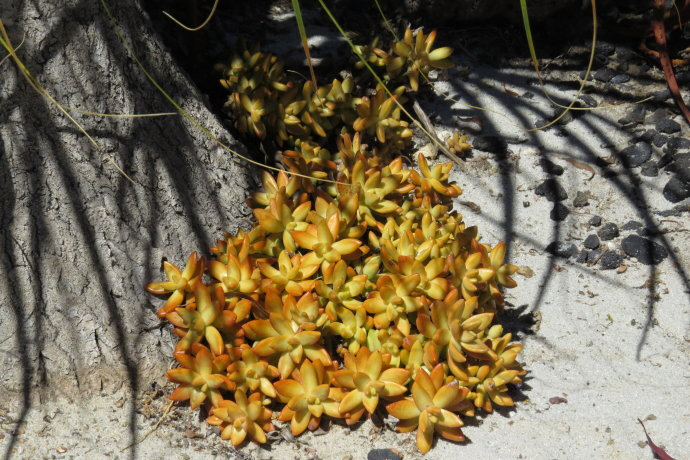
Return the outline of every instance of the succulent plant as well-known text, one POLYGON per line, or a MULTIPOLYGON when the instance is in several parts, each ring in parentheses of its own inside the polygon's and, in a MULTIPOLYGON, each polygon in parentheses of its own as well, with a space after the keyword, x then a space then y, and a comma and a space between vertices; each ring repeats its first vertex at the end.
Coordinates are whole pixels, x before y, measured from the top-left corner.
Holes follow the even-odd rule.
POLYGON ((211 410, 211 414, 207 419, 208 424, 221 427, 221 439, 230 440, 233 446, 238 446, 248 438, 261 445, 267 441, 265 432, 275 429, 271 423, 272 411, 264 407, 259 393, 252 393, 248 399, 244 390, 237 390, 234 394, 234 401, 228 400, 223 400, 211 410))
POLYGON ((323 364, 319 360, 312 362, 306 359, 295 374, 295 379, 283 379, 274 384, 280 397, 286 404, 280 414, 278 419, 282 421, 290 421, 291 430, 293 435, 297 436, 308 428, 312 431, 318 428, 323 413, 336 418, 340 417, 338 401, 334 397, 329 382, 329 377, 323 364))
POLYGON ((459 131, 456 128, 451 135, 446 140, 446 144, 449 149, 459 157, 463 158, 472 147, 467 141, 467 136, 463 135, 461 136, 459 131))
MULTIPOLYGON (((417 444, 422 453, 430 450, 434 432, 449 440, 463 441, 461 418, 515 403, 508 390, 526 375, 517 358, 522 348, 498 323, 504 305, 503 288, 513 288, 516 266, 505 263, 506 247, 503 242, 492 247, 480 242, 477 226, 468 226, 453 208, 453 199, 463 192, 450 178, 452 163, 430 164, 420 153, 417 170, 407 165, 401 155, 409 146, 412 133, 400 110, 407 87, 397 87, 391 97, 382 87, 366 88, 362 78, 335 79, 325 86, 289 81, 279 58, 242 46, 229 64, 222 67, 222 85, 230 91, 226 107, 238 131, 271 141, 282 148, 280 161, 287 171, 261 174, 262 189, 246 200, 257 222, 251 229, 227 234, 210 249, 210 262, 193 252, 182 270, 165 261, 165 280, 148 284, 147 291, 167 298, 157 314, 172 324, 178 340, 173 354, 180 366, 166 374, 177 386, 170 399, 189 402, 194 409, 204 404, 210 413, 207 422, 220 428, 222 437, 237 446, 247 440, 266 443, 274 406, 281 411, 276 423, 289 422, 294 436, 317 428, 324 417, 341 418, 350 426, 383 406, 399 420, 398 431, 417 431, 417 444)), ((433 49, 435 35, 407 30, 402 40, 384 51, 377 40, 359 49, 371 66, 385 70, 384 78, 397 85, 404 77, 415 91, 423 73, 449 65, 450 48, 433 49)), ((465 149, 464 139, 455 132, 448 143, 454 149, 465 149)))
POLYGON ((443 365, 439 364, 429 373, 422 368, 417 371, 411 390, 412 396, 389 404, 385 408, 390 414, 399 419, 397 430, 401 432, 411 431, 417 429, 417 446, 422 453, 426 453, 430 450, 433 439, 434 432, 451 441, 459 442, 465 439, 460 428, 464 424, 459 416, 453 413, 462 409, 469 391, 465 388, 459 386, 457 381, 446 382, 443 365))
POLYGON ((192 356, 184 352, 175 352, 174 357, 182 367, 172 369, 167 372, 167 377, 172 381, 179 384, 170 396, 171 400, 179 401, 190 400, 190 405, 193 409, 199 407, 204 401, 209 400, 213 407, 217 407, 222 399, 221 389, 228 389, 228 380, 224 372, 230 359, 228 355, 222 355, 214 358, 209 349, 202 345, 197 344, 194 351, 196 355, 192 356))
POLYGON ((151 293, 161 295, 170 293, 170 295, 164 305, 158 310, 157 315, 163 317, 184 302, 189 293, 193 293, 201 281, 201 276, 204 271, 204 259, 199 257, 198 253, 194 252, 189 256, 186 266, 182 272, 174 265, 166 261, 162 265, 168 281, 150 283, 146 286, 146 290, 151 293))
POLYGON ((356 423, 361 417, 365 411, 372 415, 378 406, 380 398, 392 398, 403 395, 407 390, 406 384, 411 374, 408 370, 396 367, 389 367, 390 355, 383 355, 378 351, 370 352, 367 347, 361 347, 355 356, 347 352, 344 355, 344 369, 335 371, 333 375, 333 382, 347 392, 342 399, 338 407, 340 414, 345 417, 348 425, 356 423))

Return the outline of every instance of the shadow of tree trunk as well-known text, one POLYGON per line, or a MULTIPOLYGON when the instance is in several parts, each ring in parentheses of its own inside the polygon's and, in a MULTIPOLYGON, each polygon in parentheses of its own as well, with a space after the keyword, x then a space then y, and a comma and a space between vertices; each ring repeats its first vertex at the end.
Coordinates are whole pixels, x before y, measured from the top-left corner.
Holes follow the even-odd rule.
MULTIPOLYGON (((143 285, 159 276, 162 256, 180 265, 191 250, 205 251, 222 231, 234 231, 249 212, 242 203, 253 180, 253 170, 233 159, 184 118, 177 116, 131 119, 95 117, 73 114, 104 150, 100 153, 50 102, 32 90, 12 62, 4 62, 0 84, 0 363, 3 406, 22 420, 35 405, 59 396, 78 401, 127 386, 130 391, 129 428, 122 429, 132 442, 136 438, 134 397, 146 382, 163 379, 173 345, 170 333, 159 326, 150 297, 143 292, 143 285), (127 181, 107 159, 111 157, 137 184, 127 181)), ((2 20, 15 46, 26 37, 18 53, 28 68, 58 101, 69 107, 104 113, 146 113, 175 111, 155 89, 127 53, 99 1, 42 2, 25 0, 5 2, 0 10, 2 20)), ((236 150, 244 153, 244 147, 232 138, 205 105, 186 74, 179 69, 156 34, 138 1, 108 0, 109 5, 127 39, 150 72, 191 115, 236 150)), ((2 453, 8 458, 16 440, 16 431, 2 453)))

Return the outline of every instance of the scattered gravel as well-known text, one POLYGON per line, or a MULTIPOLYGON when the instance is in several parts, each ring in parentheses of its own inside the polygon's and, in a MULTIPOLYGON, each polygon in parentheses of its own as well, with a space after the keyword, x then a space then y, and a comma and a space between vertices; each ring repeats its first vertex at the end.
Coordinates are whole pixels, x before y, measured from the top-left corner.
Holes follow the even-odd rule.
POLYGON ((621 151, 621 155, 623 158, 625 164, 631 167, 636 167, 641 165, 651 157, 651 146, 647 142, 641 141, 628 147, 621 151))
POLYGON ((681 180, 677 176, 673 176, 666 185, 663 190, 663 196, 669 201, 673 203, 679 202, 689 197, 690 197, 690 184, 681 180))
POLYGON ((680 150, 690 149, 690 139, 683 137, 676 137, 670 138, 667 142, 667 151, 671 153, 676 152, 680 150))
POLYGON ((668 141, 668 137, 667 136, 662 134, 656 133, 653 138, 652 141, 655 147, 660 148, 668 141))
POLYGON ((602 226, 597 232, 598 236, 604 241, 608 241, 613 239, 619 236, 619 230, 616 224, 612 223, 607 223, 602 226))
POLYGON ((595 80, 606 83, 607 82, 611 81, 616 74, 612 69, 607 68, 603 68, 603 69, 598 70, 593 73, 592 76, 595 80))
POLYGON ((590 235, 586 237, 583 244, 585 248, 590 249, 596 249, 599 247, 600 243, 598 236, 594 234, 590 234, 590 235))
POLYGON ((551 220, 558 221, 563 221, 568 216, 570 211, 566 206, 559 202, 555 202, 553 208, 550 212, 550 216, 551 220))
POLYGON ((621 227, 622 232, 623 231, 636 231, 642 228, 643 226, 644 225, 640 222, 636 221, 629 221, 621 227))
POLYGON ((472 144, 473 148, 479 150, 492 153, 504 153, 507 149, 507 144, 505 140, 499 137, 495 136, 477 136, 472 140, 472 144))
POLYGON ((368 452, 367 460, 400 460, 403 458, 398 454, 390 449, 373 449, 368 452))
POLYGON ((564 258, 569 258, 573 256, 577 253, 577 247, 573 244, 560 241, 555 241, 557 242, 552 242, 544 249, 549 253, 557 257, 564 258))
POLYGON ((662 133, 669 134, 679 133, 681 128, 680 124, 673 120, 666 118, 660 120, 656 122, 655 126, 657 130, 662 133))
POLYGON ((562 201, 568 198, 567 192, 565 190, 555 179, 548 179, 535 188, 535 194, 539 196, 544 196, 548 200, 554 202, 562 201))
POLYGON ((545 158, 542 158, 539 163, 542 169, 546 174, 561 176, 564 172, 564 168, 560 166, 545 158))
POLYGON ((602 218, 599 216, 594 216, 589 219, 588 224, 593 227, 598 227, 600 226, 602 222, 602 218))
POLYGON ((588 202, 589 195, 588 193, 584 193, 580 191, 577 191, 576 197, 573 201, 573 206, 576 207, 584 207, 589 205, 589 200, 588 202))
POLYGON ((659 170, 658 163, 654 161, 649 161, 642 165, 640 172, 641 175, 647 177, 657 177, 659 174, 659 170))
POLYGON ((622 256, 616 252, 612 251, 608 251, 604 253, 599 261, 599 265, 601 269, 605 270, 609 270, 618 268, 622 262, 622 256))
POLYGON ((619 74, 611 78, 610 82, 613 84, 621 84, 626 83, 630 81, 630 76, 626 74, 619 74))
POLYGON ((656 265, 667 257, 668 257, 668 252, 664 247, 653 241, 636 235, 629 235, 622 240, 622 248, 626 255, 637 258, 637 260, 646 265, 656 265))

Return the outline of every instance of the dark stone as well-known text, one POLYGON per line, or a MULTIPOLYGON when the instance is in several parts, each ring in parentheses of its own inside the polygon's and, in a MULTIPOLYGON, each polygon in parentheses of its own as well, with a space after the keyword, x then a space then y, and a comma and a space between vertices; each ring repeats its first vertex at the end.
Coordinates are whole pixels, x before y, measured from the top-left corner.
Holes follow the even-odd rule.
POLYGON ((656 162, 654 161, 649 161, 643 165, 642 166, 640 172, 641 175, 648 177, 657 177, 659 173, 659 168, 656 162))
POLYGON ((671 153, 677 152, 677 151, 686 149, 690 149, 690 139, 683 137, 672 137, 667 142, 667 150, 671 153))
POLYGON ((539 163, 542 169, 546 174, 559 176, 563 174, 564 170, 562 167, 545 158, 542 158, 539 163))
POLYGON ((472 144, 473 148, 484 151, 492 153, 505 153, 507 149, 507 144, 505 140, 499 137, 495 136, 478 136, 473 139, 472 144))
POLYGON ((615 73, 612 69, 608 68, 604 68, 599 70, 598 70, 593 73, 592 76, 595 80, 606 83, 610 81, 615 75, 615 73))
POLYGON ((576 259, 576 262, 581 263, 586 263, 588 259, 589 253, 589 251, 585 249, 578 253, 578 255, 576 259))
POLYGON ((596 235, 592 234, 590 234, 590 235, 586 237, 583 244, 585 248, 590 249, 596 249, 599 247, 600 243, 599 239, 596 235))
POLYGON ((602 218, 599 216, 594 216, 590 218, 588 222, 589 225, 594 227, 598 227, 600 226, 602 222, 602 218))
POLYGON ((367 456, 367 460, 401 460, 402 458, 401 456, 394 452, 390 449, 373 449, 369 451, 367 456))
POLYGON ((667 170, 675 173, 676 177, 683 183, 690 183, 690 153, 674 154, 671 163, 667 166, 667 170))
MULTIPOLYGON (((615 46, 609 42, 601 41, 600 41, 596 43, 595 49, 596 53, 608 56, 613 55, 616 50, 615 46)), ((590 45, 587 46, 591 46, 591 43, 590 45)))
POLYGON ((539 196, 544 196, 548 200, 554 202, 562 201, 568 198, 567 194, 563 187, 559 184, 557 180, 553 179, 548 179, 535 188, 535 194, 539 196))
POLYGON ((597 232, 598 236, 604 241, 608 241, 613 239, 619 236, 619 230, 616 224, 612 223, 607 223, 602 226, 597 232))
POLYGON ((679 202, 689 197, 690 197, 690 183, 684 182, 679 179, 678 176, 673 176, 666 185, 663 190, 663 196, 669 201, 673 203, 679 202))
POLYGON ((635 53, 629 48, 626 48, 620 46, 616 48, 616 52, 618 59, 622 61, 626 61, 634 57, 635 53))
POLYGON ((668 210, 659 211, 654 213, 663 217, 677 217, 686 212, 690 212, 690 205, 676 205, 676 206, 668 210))
POLYGON ((663 102, 667 100, 671 97, 671 92, 667 89, 666 89, 653 93, 652 97, 652 101, 657 102, 663 102))
POLYGON ((662 246, 657 243, 645 238, 635 235, 630 235, 622 240, 622 248, 626 255, 637 258, 637 260, 646 265, 656 265, 668 256, 667 250, 662 246))
POLYGON ((589 251, 587 257, 587 263, 590 264, 596 263, 597 260, 601 257, 602 251, 601 249, 594 249, 596 250, 589 251))
POLYGON ((578 191, 574 200, 573 201, 573 206, 576 207, 582 207, 587 206, 589 205, 588 198, 589 193, 584 193, 580 191, 578 191))
POLYGON ((643 227, 643 223, 636 221, 629 221, 621 227, 622 232, 623 231, 635 231, 643 227))
POLYGON ((555 241, 550 243, 545 250, 549 253, 557 257, 562 258, 569 258, 573 256, 577 253, 577 249, 575 245, 559 241, 555 241))
POLYGON ((640 140, 646 142, 652 142, 653 140, 658 134, 655 130, 647 130, 638 136, 639 141, 640 140))
POLYGON ((658 168, 662 169, 672 163, 674 159, 674 155, 671 153, 666 153, 659 159, 658 164, 658 168))
POLYGON ((643 123, 645 119, 646 107, 642 105, 635 105, 630 112, 626 117, 630 122, 637 123, 643 123))
POLYGON ((662 134, 661 134, 656 133, 652 139, 652 143, 658 148, 661 148, 668 141, 668 137, 662 134))
POLYGON ((683 71, 685 72, 680 72, 676 73, 676 79, 678 84, 681 84, 690 83, 690 72, 688 71, 683 71))
POLYGON ((648 123, 652 123, 656 124, 657 122, 661 120, 668 119, 669 115, 668 111, 667 110, 662 108, 658 108, 647 117, 646 118, 646 122, 648 123))
POLYGON ((635 167, 639 166, 651 158, 651 147, 648 143, 640 141, 622 150, 621 155, 624 161, 624 164, 630 167, 635 167))
POLYGON ((661 235, 663 233, 657 228, 650 228, 646 227, 638 230, 637 233, 638 235, 643 236, 652 237, 661 235))
POLYGON ((657 131, 668 134, 673 134, 679 132, 681 128, 680 124, 673 120, 665 118, 656 122, 655 127, 657 131))
POLYGON ((619 267, 623 260, 621 255, 613 251, 606 251, 602 256, 599 261, 600 268, 604 270, 608 270, 615 269, 619 267))
POLYGON ((612 84, 621 84, 626 83, 630 81, 630 76, 626 74, 619 74, 615 76, 610 80, 612 84))
POLYGON ((559 202, 555 202, 553 208, 550 212, 550 218, 555 221, 561 221, 565 220, 569 213, 569 209, 566 206, 559 202))
POLYGON ((587 106, 592 107, 596 107, 598 104, 596 100, 591 96, 586 94, 584 94, 580 96, 580 100, 582 100, 587 106))

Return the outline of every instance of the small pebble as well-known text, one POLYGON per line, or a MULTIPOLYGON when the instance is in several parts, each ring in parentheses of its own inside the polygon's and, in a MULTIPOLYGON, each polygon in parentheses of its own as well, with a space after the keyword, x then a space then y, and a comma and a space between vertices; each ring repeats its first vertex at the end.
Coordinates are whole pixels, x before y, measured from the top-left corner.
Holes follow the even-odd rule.
POLYGON ((589 205, 588 197, 589 193, 584 193, 580 191, 577 191, 576 197, 573 201, 573 206, 576 207, 584 207, 589 205))
POLYGON ((667 142, 667 152, 672 153, 679 151, 679 150, 690 149, 690 139, 682 137, 676 137, 670 138, 667 142))
POLYGON ((652 123, 656 124, 658 121, 667 119, 669 118, 669 114, 667 110, 662 108, 658 108, 653 112, 645 119, 646 123, 652 123))
POLYGON ((655 134, 655 135, 652 140, 652 142, 657 148, 661 148, 668 141, 668 137, 662 134, 655 134))
POLYGON ((622 84, 630 81, 630 76, 626 74, 620 74, 615 76, 609 81, 614 84, 622 84))
POLYGON ((645 142, 641 141, 624 149, 620 152, 625 165, 631 167, 635 167, 639 166, 651 158, 651 146, 645 142))
POLYGON ((679 202, 689 197, 690 197, 690 183, 685 182, 679 179, 678 176, 673 176, 665 186, 662 193, 663 193, 664 198, 673 203, 679 202))
POLYGON ((648 143, 653 142, 654 138, 659 135, 655 130, 651 129, 645 131, 638 136, 639 141, 640 140, 648 143))
POLYGON ((562 258, 569 258, 573 256, 577 253, 577 249, 575 245, 559 241, 555 241, 557 242, 552 242, 544 249, 549 253, 557 257, 562 258))
MULTIPOLYGON (((616 51, 616 47, 612 43, 604 41, 597 41, 595 48, 596 53, 608 56, 612 55, 616 51)), ((587 46, 591 47, 591 43, 587 46)))
POLYGON ((600 243, 599 239, 597 235, 591 234, 590 235, 586 237, 583 244, 585 248, 590 249, 596 249, 599 247, 600 243))
POLYGON ((592 107, 596 107, 598 104, 596 100, 591 96, 586 94, 584 94, 580 96, 580 98, 587 106, 592 107))
POLYGON ((630 235, 622 240, 622 248, 626 255, 637 258, 637 260, 646 265, 656 265, 667 257, 668 257, 668 253, 664 247, 653 241, 636 235, 630 235))
POLYGON ((619 236, 619 230, 616 224, 612 223, 607 223, 602 226, 597 232, 598 236, 604 241, 608 241, 613 239, 619 236))
POLYGON ((663 102, 670 98, 671 96, 671 92, 667 89, 666 89, 653 93, 652 97, 652 101, 657 102, 663 102))
POLYGON ((548 179, 535 188, 535 194, 539 196, 544 196, 548 200, 554 202, 562 201, 568 198, 567 194, 563 187, 559 184, 557 180, 553 179, 548 179))
POLYGON ((659 168, 657 162, 653 161, 649 161, 642 165, 640 170, 640 174, 647 177, 657 177, 659 173, 659 168))
POLYGON ((617 269, 622 262, 622 256, 615 252, 611 251, 608 251, 604 253, 599 261, 599 265, 601 269, 606 270, 617 269))
POLYGON ((588 259, 589 253, 590 251, 584 249, 580 251, 576 259, 576 262, 581 263, 586 263, 588 259))
POLYGON ((673 134, 679 132, 681 128, 680 124, 673 120, 666 118, 656 121, 655 127, 658 131, 667 134, 673 134))
POLYGON ((561 166, 554 163, 546 158, 542 158, 539 162, 542 169, 546 174, 559 176, 563 174, 565 170, 561 166))
POLYGON ((643 227, 643 223, 636 221, 629 221, 621 227, 622 232, 623 231, 636 231, 643 227))
POLYGON ((614 76, 615 76, 615 72, 611 69, 607 68, 603 68, 603 69, 598 70, 593 73, 592 76, 595 80, 606 83, 607 82, 611 81, 614 76))
POLYGON ((598 227, 600 226, 602 222, 602 218, 599 216, 594 216, 590 218, 588 222, 589 225, 594 227, 598 227))
POLYGON ((369 451, 367 456, 367 460, 401 460, 402 458, 400 455, 394 452, 390 449, 373 449, 369 451))
POLYGON ((566 206, 559 202, 555 202, 553 208, 550 212, 550 216, 551 220, 558 221, 564 221, 569 214, 569 210, 566 206))
POLYGON ((507 148, 507 144, 505 140, 499 137, 495 136, 476 136, 472 141, 472 145, 475 149, 484 151, 492 153, 504 153, 507 148))
POLYGON ((591 265, 592 264, 594 263, 601 257, 602 251, 601 249, 594 249, 596 250, 589 251, 587 258, 587 263, 591 265))

